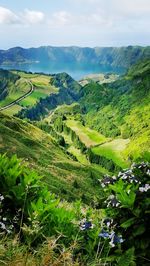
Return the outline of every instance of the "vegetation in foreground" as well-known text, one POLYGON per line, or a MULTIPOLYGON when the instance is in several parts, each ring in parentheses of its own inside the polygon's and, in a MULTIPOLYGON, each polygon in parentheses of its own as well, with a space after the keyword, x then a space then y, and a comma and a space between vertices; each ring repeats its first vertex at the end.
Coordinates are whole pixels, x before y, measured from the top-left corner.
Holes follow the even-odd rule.
POLYGON ((149 224, 150 186, 149 180, 150 172, 150 167, 148 163, 133 164, 132 168, 120 173, 115 177, 106 176, 100 180, 99 186, 103 187, 105 191, 104 204, 100 202, 96 209, 90 208, 78 202, 70 204, 50 193, 46 185, 42 182, 42 178, 28 168, 19 160, 14 155, 11 159, 4 155, 0 155, 0 203, 1 207, 0 224, 1 237, 0 254, 0 261, 1 265, 68 265, 116 265, 120 266, 143 265, 149 265, 149 224))

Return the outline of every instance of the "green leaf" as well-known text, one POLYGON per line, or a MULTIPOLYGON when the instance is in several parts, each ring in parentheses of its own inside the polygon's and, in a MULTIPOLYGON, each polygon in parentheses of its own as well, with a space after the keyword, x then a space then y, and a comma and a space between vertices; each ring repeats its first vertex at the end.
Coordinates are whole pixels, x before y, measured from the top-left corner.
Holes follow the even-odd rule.
POLYGON ((137 218, 131 218, 129 219, 123 223, 121 225, 122 228, 127 228, 130 227, 133 223, 134 225, 134 223, 136 219, 137 218))
POLYGON ((129 249, 119 258, 117 266, 126 266, 135 265, 135 261, 134 263, 135 259, 134 252, 134 248, 131 248, 129 249))
POLYGON ((144 224, 142 224, 137 227, 139 228, 134 229, 133 234, 135 236, 140 235, 144 233, 146 229, 144 224))

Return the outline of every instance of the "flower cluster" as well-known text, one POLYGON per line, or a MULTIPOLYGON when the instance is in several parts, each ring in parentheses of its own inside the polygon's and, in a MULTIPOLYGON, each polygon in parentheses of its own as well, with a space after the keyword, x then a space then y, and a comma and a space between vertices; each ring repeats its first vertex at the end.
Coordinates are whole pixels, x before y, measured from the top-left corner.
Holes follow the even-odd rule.
MULTIPOLYGON (((144 184, 145 180, 143 179, 145 178, 140 178, 140 176, 139 172, 137 174, 137 171, 139 171, 145 174, 146 176, 150 176, 150 168, 149 163, 145 163, 143 162, 138 164, 134 163, 132 164, 131 169, 126 169, 121 172, 119 172, 118 176, 113 176, 105 175, 103 179, 101 180, 100 181, 102 187, 104 188, 109 186, 110 185, 114 185, 115 183, 116 182, 120 180, 120 179, 127 183, 133 184, 137 184, 141 185, 141 186, 139 190, 139 191, 143 192, 147 192, 149 189, 149 184, 144 184)), ((113 200, 114 202, 114 197, 113 200)))
POLYGON ((117 179, 115 176, 111 177, 109 175, 105 175, 101 182, 101 185, 103 188, 109 185, 110 184, 114 184, 117 179))
POLYGON ((119 207, 120 205, 120 203, 113 194, 111 195, 110 195, 104 203, 106 204, 107 208, 110 207, 119 207))
POLYGON ((84 219, 80 221, 80 230, 83 231, 90 229, 91 229, 94 227, 94 223, 93 225, 91 221, 86 221, 88 220, 84 219))
POLYGON ((133 163, 131 167, 132 169, 136 169, 136 168, 144 170, 144 169, 149 168, 149 163, 145 162, 140 162, 142 163, 133 163))
POLYGON ((0 195, 0 204, 3 202, 4 198, 4 197, 1 193, 0 195))
POLYGON ((1 193, 0 195, 0 231, 3 233, 11 234, 18 225, 20 220, 21 213, 21 209, 16 211, 15 215, 11 219, 9 216, 10 210, 9 208, 5 208, 5 199, 3 195, 1 193))
POLYGON ((121 179, 130 183, 138 183, 139 181, 134 174, 132 170, 133 169, 128 169, 123 172, 119 172, 118 177, 118 179, 121 179))
POLYGON ((111 246, 111 247, 115 247, 115 245, 120 244, 123 242, 124 242, 124 241, 121 235, 118 236, 118 234, 117 236, 113 230, 112 232, 104 231, 103 228, 99 235, 99 237, 106 239, 109 239, 110 240, 109 243, 111 246))
POLYGON ((103 226, 108 227, 106 228, 110 228, 114 226, 114 222, 113 219, 109 218, 105 218, 103 221, 103 226))
POLYGON ((150 185, 149 184, 145 184, 144 186, 139 187, 139 191, 142 192, 146 192, 150 189, 150 185))

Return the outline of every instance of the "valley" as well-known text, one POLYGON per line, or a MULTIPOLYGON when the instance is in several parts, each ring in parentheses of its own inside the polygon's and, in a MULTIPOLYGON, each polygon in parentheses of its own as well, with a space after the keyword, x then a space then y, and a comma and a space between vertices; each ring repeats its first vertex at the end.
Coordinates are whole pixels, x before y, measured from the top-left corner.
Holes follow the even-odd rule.
MULTIPOLYGON (((1 187, 0 202, 5 216, 9 216, 9 222, 7 218, 4 234, 9 230, 13 230, 14 235, 19 234, 18 246, 22 262, 25 249, 29 257, 27 265, 51 265, 44 262, 48 259, 48 263, 60 262, 60 266, 65 265, 86 266, 105 265, 111 261, 111 266, 132 266, 135 260, 139 262, 138 266, 144 261, 143 256, 148 257, 149 247, 141 241, 149 244, 147 229, 149 200, 148 195, 149 191, 150 135, 150 60, 144 59, 131 66, 123 75, 114 73, 103 73, 86 76, 78 82, 66 72, 51 74, 26 72, 19 70, 0 70, 0 178, 1 187), (122 264, 128 258, 132 263, 122 264), (14 227, 10 226, 10 220, 14 227), (106 223, 110 224, 109 228, 106 223)), ((6 240, 2 239, 2 247, 9 245, 6 233, 6 240)), ((6 256, 6 261, 15 260, 15 255, 10 258, 6 256)), ((5 221, 0 219, 0 228, 5 221)), ((129 61, 126 67, 130 65, 129 61)))
POLYGON ((28 93, 27 82, 31 82, 34 89, 30 95, 18 102, 7 110, 3 110, 4 114, 11 114, 27 120, 37 126, 41 123, 37 121, 42 120, 40 127, 46 129, 47 133, 53 134, 54 138, 62 138, 64 143, 63 145, 67 152, 73 156, 78 161, 87 164, 96 162, 99 166, 110 171, 121 168, 125 168, 131 164, 133 158, 140 159, 141 155, 146 157, 149 161, 149 141, 148 137, 149 127, 149 116, 146 115, 149 107, 149 81, 145 75, 149 70, 149 64, 145 60, 145 66, 142 65, 142 73, 138 67, 136 75, 136 67, 132 75, 132 68, 126 75, 111 82, 100 84, 95 81, 95 77, 90 80, 88 84, 82 86, 72 79, 69 75, 64 73, 55 75, 35 74, 19 71, 14 71, 10 72, 17 80, 14 87, 11 86, 1 103, 2 106, 12 100, 15 101, 20 93, 28 93), (137 86, 142 88, 141 92, 140 105, 138 102, 139 97, 136 96, 137 86), (143 121, 136 120, 141 111, 140 106, 142 109, 143 121), (142 140, 137 127, 141 127, 141 123, 144 123, 142 128, 142 140), (137 139, 136 144, 134 144, 134 156, 130 149, 135 141, 137 139), (19 83, 23 89, 20 91, 19 83), (137 121, 134 125, 132 121, 137 121), (130 130, 132 122, 132 132, 130 130))

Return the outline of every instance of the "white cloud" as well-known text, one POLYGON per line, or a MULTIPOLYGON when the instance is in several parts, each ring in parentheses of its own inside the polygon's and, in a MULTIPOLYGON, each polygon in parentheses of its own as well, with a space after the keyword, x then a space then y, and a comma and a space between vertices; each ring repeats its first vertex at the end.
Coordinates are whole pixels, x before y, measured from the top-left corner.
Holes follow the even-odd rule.
POLYGON ((139 15, 145 15, 149 14, 150 10, 150 1, 148 0, 133 0, 135 1, 129 0, 113 0, 112 3, 112 7, 113 5, 115 9, 123 14, 128 16, 132 15, 133 17, 139 15))
POLYGON ((112 20, 107 17, 105 17, 105 15, 102 10, 97 10, 97 12, 89 14, 88 16, 85 14, 78 14, 70 13, 66 11, 63 10, 52 14, 51 18, 48 21, 50 28, 61 28, 68 27, 73 28, 71 27, 84 29, 88 27, 93 28, 91 27, 96 27, 104 28, 104 27, 108 28, 112 26, 112 20))
POLYGON ((25 23, 30 24, 36 24, 40 23, 44 21, 45 17, 44 13, 43 13, 39 11, 37 11, 25 9, 25 11, 24 11, 22 16, 25 23))
POLYGON ((17 15, 16 15, 10 10, 6 8, 0 6, 0 24, 14 24, 18 23, 19 19, 17 15))
POLYGON ((58 12, 53 13, 51 18, 49 20, 49 25, 51 26, 58 27, 56 26, 61 26, 70 25, 73 21, 74 20, 72 15, 68 12, 63 10, 58 12))

